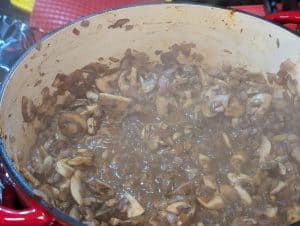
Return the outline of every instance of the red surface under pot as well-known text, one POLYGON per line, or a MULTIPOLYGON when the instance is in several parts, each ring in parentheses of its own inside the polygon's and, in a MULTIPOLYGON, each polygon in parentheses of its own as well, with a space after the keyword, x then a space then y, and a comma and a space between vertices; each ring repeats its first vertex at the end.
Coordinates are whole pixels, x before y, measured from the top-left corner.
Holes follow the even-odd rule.
POLYGON ((0 226, 14 226, 18 225, 27 226, 31 226, 62 225, 57 223, 53 217, 49 214, 38 204, 32 198, 25 194, 21 192, 17 185, 13 184, 6 171, 2 163, 0 165, 0 177, 4 188, 2 194, 2 206, 0 206, 0 226))

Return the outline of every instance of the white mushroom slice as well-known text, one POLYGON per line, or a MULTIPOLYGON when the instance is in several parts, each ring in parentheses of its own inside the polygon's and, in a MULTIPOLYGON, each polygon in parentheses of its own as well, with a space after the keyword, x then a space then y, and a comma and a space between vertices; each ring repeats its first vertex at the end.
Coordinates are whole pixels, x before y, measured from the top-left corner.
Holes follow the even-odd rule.
POLYGON ((266 160, 266 157, 270 154, 271 150, 271 144, 267 137, 265 136, 263 136, 262 139, 262 141, 258 149, 257 148, 257 152, 259 155, 259 162, 262 163, 266 160))
POLYGON ((217 188, 217 186, 215 178, 212 176, 203 176, 203 181, 206 186, 214 190, 218 189, 217 188))
POLYGON ((279 172, 281 175, 286 175, 287 170, 284 164, 280 162, 278 162, 279 172))
POLYGON ((180 201, 178 202, 173 203, 168 206, 167 206, 166 210, 171 213, 176 214, 174 215, 179 215, 183 209, 187 209, 192 207, 188 204, 184 202, 180 201))
POLYGON ((66 160, 59 160, 56 164, 55 169, 57 172, 58 173, 64 177, 69 178, 71 177, 74 171, 75 170, 64 161, 66 160))
POLYGON ((252 202, 251 196, 249 194, 245 189, 244 190, 240 184, 242 181, 246 181, 250 183, 252 183, 252 178, 244 174, 237 175, 232 173, 228 173, 227 176, 232 185, 239 195, 240 197, 245 203, 250 205, 252 202))
POLYGON ((46 174, 47 174, 51 171, 53 164, 54 161, 52 156, 49 155, 44 159, 43 164, 43 173, 46 174))
POLYGON ((90 118, 88 118, 87 121, 87 131, 89 135, 95 135, 97 131, 97 124, 96 120, 92 117, 90 118))
POLYGON ((204 117, 214 117, 217 113, 224 112, 228 105, 229 99, 229 95, 226 94, 224 86, 219 85, 215 85, 204 91, 201 95, 202 100, 201 109, 204 117))
POLYGON ((279 192, 287 186, 287 183, 282 181, 279 181, 276 187, 272 190, 271 190, 270 194, 273 195, 277 194, 279 192))
POLYGON ((145 210, 144 209, 141 205, 134 197, 129 194, 130 193, 125 192, 125 196, 129 202, 130 204, 130 206, 127 211, 127 217, 130 218, 136 217, 143 214, 145 210))
POLYGON ((297 222, 300 221, 300 206, 296 206, 296 205, 292 207, 290 207, 288 208, 287 215, 287 222, 288 224, 292 224, 297 222))
POLYGON ((81 194, 81 173, 78 169, 71 178, 70 187, 71 192, 72 196, 76 202, 80 205, 82 205, 83 201, 81 194))
POLYGON ((140 76, 139 79, 140 79, 141 87, 144 92, 144 93, 148 93, 152 91, 156 86, 157 85, 158 77, 155 73, 151 72, 149 72, 144 75, 145 76, 140 76))
POLYGON ((86 94, 87 99, 88 99, 94 102, 97 102, 99 98, 98 94, 92 91, 87 91, 86 94))
POLYGON ((104 92, 111 92, 112 90, 111 84, 110 83, 114 81, 118 78, 118 74, 112 74, 114 75, 109 75, 99 78, 98 77, 95 81, 96 87, 97 87, 99 91, 104 92))
POLYGON ((261 93, 253 96, 252 98, 248 99, 247 106, 247 113, 252 114, 259 115, 263 115, 269 108, 271 104, 272 99, 272 95, 271 95, 267 93, 261 93))
POLYGON ((232 147, 231 142, 228 136, 225 132, 222 132, 222 137, 226 146, 227 146, 227 148, 231 149, 232 147))
POLYGON ((223 209, 225 206, 222 198, 219 194, 215 193, 214 197, 208 201, 205 199, 201 197, 197 197, 197 201, 203 206, 208 209, 223 209))
POLYGON ((240 186, 241 185, 235 184, 237 185, 234 185, 235 190, 237 191, 242 201, 243 200, 246 204, 250 204, 249 205, 253 202, 252 201, 251 197, 247 191, 240 186))
POLYGON ((111 114, 115 116, 119 116, 125 114, 127 110, 130 103, 131 103, 131 99, 129 98, 124 97, 110 94, 104 93, 100 93, 99 96, 99 102, 102 107, 103 105, 104 110, 109 110, 111 114))
POLYGON ((270 218, 272 218, 276 216, 278 211, 278 207, 275 206, 275 207, 268 205, 267 205, 263 212, 264 215, 270 218))

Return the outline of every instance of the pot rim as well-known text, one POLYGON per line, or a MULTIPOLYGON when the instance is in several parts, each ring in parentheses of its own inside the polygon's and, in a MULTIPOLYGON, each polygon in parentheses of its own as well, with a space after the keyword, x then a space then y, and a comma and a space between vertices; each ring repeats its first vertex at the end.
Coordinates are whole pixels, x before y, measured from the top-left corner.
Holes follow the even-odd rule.
MULTIPOLYGON (((244 14, 255 19, 262 20, 275 26, 279 29, 283 29, 287 32, 300 38, 300 36, 295 32, 279 24, 274 22, 250 13, 243 11, 219 6, 215 6, 203 3, 198 3, 192 2, 186 3, 182 2, 178 3, 165 3, 161 2, 163 3, 134 4, 114 8, 96 12, 85 16, 80 17, 47 34, 44 36, 37 42, 26 50, 14 64, 12 68, 4 80, 0 89, 0 107, 3 100, 3 95, 10 80, 19 65, 29 54, 33 49, 38 48, 39 44, 51 38, 55 34, 64 30, 64 29, 80 22, 105 13, 121 9, 125 9, 129 8, 140 7, 144 8, 148 6, 160 6, 165 4, 170 5, 181 5, 192 5, 202 7, 213 8, 236 12, 236 13, 240 14, 244 14)), ((35 195, 32 188, 29 184, 23 177, 19 171, 18 171, 9 157, 2 142, 2 138, 0 136, 0 158, 13 181, 14 185, 17 185, 17 187, 20 191, 25 193, 31 197, 35 201, 39 204, 48 212, 57 219, 61 220, 71 225, 79 226, 83 226, 84 224, 77 220, 71 217, 57 208, 51 208, 48 202, 35 195)))

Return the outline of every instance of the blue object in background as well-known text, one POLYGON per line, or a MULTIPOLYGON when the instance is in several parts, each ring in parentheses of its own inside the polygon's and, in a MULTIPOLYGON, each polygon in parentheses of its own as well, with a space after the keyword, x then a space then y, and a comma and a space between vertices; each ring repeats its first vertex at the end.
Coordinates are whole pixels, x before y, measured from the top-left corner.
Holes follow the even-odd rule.
POLYGON ((34 35, 32 31, 28 25, 19 20, 11 19, 4 15, 0 15, 0 87, 2 82, 18 58, 35 42, 34 35))

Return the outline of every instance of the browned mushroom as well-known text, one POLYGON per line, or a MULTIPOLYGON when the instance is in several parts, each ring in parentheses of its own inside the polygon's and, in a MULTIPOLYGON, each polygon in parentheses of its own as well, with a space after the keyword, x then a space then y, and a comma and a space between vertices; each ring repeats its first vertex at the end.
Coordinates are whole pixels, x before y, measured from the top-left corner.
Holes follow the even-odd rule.
POLYGON ((36 108, 33 102, 33 101, 28 98, 24 96, 22 98, 22 112, 23 118, 25 122, 29 122, 33 121, 34 117, 35 119, 36 113, 36 108))
POLYGON ((86 121, 80 114, 73 112, 68 112, 62 114, 59 119, 58 124, 61 130, 62 134, 68 137, 72 138, 80 135, 86 131, 87 126, 86 121))
POLYGON ((100 93, 99 98, 99 102, 101 107, 102 106, 104 111, 108 111, 112 117, 119 117, 125 115, 127 112, 128 107, 132 100, 129 98, 124 97, 105 93, 100 93))

